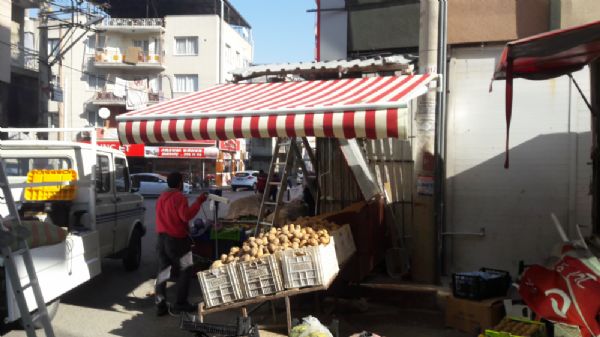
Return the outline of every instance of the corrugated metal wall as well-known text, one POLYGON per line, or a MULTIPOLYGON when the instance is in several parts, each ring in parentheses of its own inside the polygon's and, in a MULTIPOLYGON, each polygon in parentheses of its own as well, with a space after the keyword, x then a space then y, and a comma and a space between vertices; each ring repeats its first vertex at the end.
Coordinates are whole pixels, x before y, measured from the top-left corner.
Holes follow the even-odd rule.
MULTIPOLYGON (((402 239, 410 236, 413 204, 412 193, 414 185, 412 151, 410 141, 406 141, 394 139, 360 141, 364 155, 370 169, 387 201, 386 220, 388 227, 395 229, 395 238, 402 239)), ((326 213, 338 211, 355 202, 364 200, 363 196, 352 172, 349 167, 336 139, 318 138, 317 143, 318 170, 320 178, 321 193, 320 204, 320 213, 326 213)))
POLYGON ((321 191, 319 206, 320 214, 338 211, 346 207, 355 202, 364 200, 358 185, 356 182, 353 174, 349 168, 339 146, 338 139, 322 138, 318 138, 316 154, 317 158, 317 169, 321 191))

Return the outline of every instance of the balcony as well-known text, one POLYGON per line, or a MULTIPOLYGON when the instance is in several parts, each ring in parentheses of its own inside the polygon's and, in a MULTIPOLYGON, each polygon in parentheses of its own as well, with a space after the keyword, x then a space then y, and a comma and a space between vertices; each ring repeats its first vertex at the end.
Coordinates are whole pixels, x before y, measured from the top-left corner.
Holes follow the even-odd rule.
POLYGON ((97 29, 109 32, 114 32, 135 34, 146 33, 165 33, 164 23, 164 19, 160 18, 106 18, 97 29))
POLYGON ((162 55, 155 53, 145 53, 139 48, 131 47, 123 54, 120 49, 113 48, 96 51, 94 62, 94 67, 104 69, 146 70, 157 71, 159 72, 165 70, 165 66, 162 63, 162 55))
POLYGON ((37 72, 39 68, 38 59, 38 54, 37 50, 19 47, 17 46, 12 46, 11 51, 11 64, 12 66, 23 70, 27 70, 37 72))
MULTIPOLYGON (((114 93, 106 91, 100 91, 95 93, 94 92, 94 97, 89 102, 95 105, 110 106, 126 106, 126 97, 118 97, 114 95, 114 93)), ((158 103, 160 95, 157 93, 148 93, 148 105, 150 105, 158 103)))

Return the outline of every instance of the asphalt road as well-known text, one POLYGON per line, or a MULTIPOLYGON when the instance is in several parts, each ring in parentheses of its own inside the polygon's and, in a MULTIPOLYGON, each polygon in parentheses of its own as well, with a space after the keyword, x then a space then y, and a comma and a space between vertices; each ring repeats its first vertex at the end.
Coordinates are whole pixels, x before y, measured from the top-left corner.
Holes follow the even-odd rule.
MULTIPOLYGON (((148 231, 143 240, 143 252, 141 266, 136 272, 126 272, 123 268, 120 260, 103 260, 102 265, 102 273, 98 276, 68 293, 62 296, 59 310, 53 322, 55 336, 68 337, 116 336, 132 336, 157 337, 170 336, 175 337, 182 336, 191 337, 191 333, 179 329, 179 317, 165 316, 156 318, 153 297, 149 296, 153 290, 153 284, 157 268, 154 248, 156 240, 154 216, 155 198, 147 198, 144 203, 147 209, 145 218, 148 231)), ((235 192, 225 191, 224 196, 233 200, 254 193, 250 191, 241 191, 235 192)), ((200 290, 198 282, 192 281, 190 293, 191 300, 200 300, 200 290)), ((6 336, 14 337, 27 335, 14 323, 6 336)), ((204 214, 212 216, 207 203, 204 208, 204 214)), ((221 207, 219 214, 226 214, 228 207, 221 207)), ((44 334, 39 330, 39 337, 44 334)), ((196 196, 192 195, 190 201, 196 196)))

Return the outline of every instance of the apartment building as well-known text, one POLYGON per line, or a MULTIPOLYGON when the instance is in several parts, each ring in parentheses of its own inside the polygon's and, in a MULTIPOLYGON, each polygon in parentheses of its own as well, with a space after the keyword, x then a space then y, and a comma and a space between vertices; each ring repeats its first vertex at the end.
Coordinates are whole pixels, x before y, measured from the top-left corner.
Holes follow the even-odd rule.
POLYGON ((36 29, 35 21, 31 20, 26 14, 28 8, 35 8, 39 7, 39 1, 27 0, 12 1, 8 0, 0 0, 0 126, 35 126, 46 125, 45 117, 39 114, 40 109, 39 100, 41 87, 39 81, 39 66, 37 58, 38 40, 35 33, 36 29))
POLYGON ((219 11, 190 7, 184 13, 167 5, 153 17, 144 17, 141 13, 124 11, 114 6, 108 17, 88 31, 78 30, 86 36, 76 42, 77 36, 65 38, 60 30, 49 31, 49 45, 75 43, 73 47, 53 69, 54 79, 64 92, 63 101, 50 104, 50 109, 54 126, 71 127, 95 126, 100 144, 122 149, 127 154, 132 171, 168 172, 175 169, 189 173, 190 179, 203 180, 207 176, 212 176, 217 184, 226 184, 232 172, 243 168, 244 152, 243 141, 217 142, 213 141, 140 146, 122 146, 118 140, 115 118, 120 114, 194 92, 231 79, 230 70, 247 66, 252 61, 253 51, 250 26, 239 15, 232 19, 230 15, 226 15, 222 21, 219 11))

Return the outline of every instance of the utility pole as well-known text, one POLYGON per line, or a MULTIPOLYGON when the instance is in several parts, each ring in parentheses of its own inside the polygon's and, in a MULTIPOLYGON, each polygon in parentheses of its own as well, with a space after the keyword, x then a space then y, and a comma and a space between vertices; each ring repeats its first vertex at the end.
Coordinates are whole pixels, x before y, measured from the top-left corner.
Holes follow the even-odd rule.
MULTIPOLYGON (((434 177, 435 161, 434 157, 435 129, 436 94, 433 90, 428 92, 417 100, 416 127, 416 138, 413 144, 415 153, 415 169, 416 193, 414 202, 413 235, 414 259, 411 265, 413 279, 418 282, 436 283, 436 236, 437 238, 434 211, 434 177)), ((419 74, 437 73, 438 4, 438 0, 420 0, 419 65, 419 74)))
POLYGON ((39 36, 38 59, 38 105, 39 109, 38 119, 36 124, 41 125, 43 118, 48 116, 48 103, 50 96, 50 85, 49 83, 51 71, 48 64, 48 15, 50 7, 47 1, 44 0, 40 1, 39 22, 39 36))
MULTIPOLYGON (((64 74, 62 58, 58 63, 59 69, 58 84, 62 91, 63 91, 63 95, 62 99, 58 103, 58 123, 60 128, 65 128, 65 107, 64 100, 66 92, 64 82, 65 84, 64 78, 64 74)), ((63 38, 63 31, 61 26, 59 29, 59 43, 62 44, 63 38)), ((59 140, 63 140, 63 133, 58 133, 59 140)), ((58 50, 61 50, 60 46, 58 50)), ((48 127, 52 127, 49 124, 48 127)))

